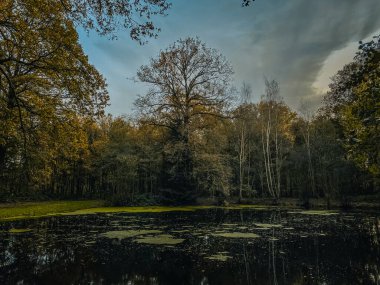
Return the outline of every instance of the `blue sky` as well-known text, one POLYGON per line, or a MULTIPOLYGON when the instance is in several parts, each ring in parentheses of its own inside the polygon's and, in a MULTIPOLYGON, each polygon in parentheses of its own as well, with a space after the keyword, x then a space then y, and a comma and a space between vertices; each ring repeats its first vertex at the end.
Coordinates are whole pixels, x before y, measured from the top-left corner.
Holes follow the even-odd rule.
POLYGON ((179 38, 198 37, 210 47, 219 50, 229 60, 235 71, 234 84, 238 89, 243 81, 251 85, 253 90, 253 100, 258 101, 264 90, 263 81, 264 76, 279 81, 281 95, 290 106, 296 109, 302 100, 311 102, 316 108, 327 89, 330 77, 346 63, 351 61, 357 49, 357 42, 380 33, 380 0, 320 0, 316 1, 306 0, 257 0, 249 7, 242 8, 239 0, 172 0, 172 6, 166 17, 158 17, 154 19, 157 26, 162 30, 157 39, 150 39, 148 44, 142 46, 130 39, 127 31, 120 30, 117 34, 119 40, 113 40, 90 33, 79 32, 81 43, 91 62, 106 78, 110 95, 110 105, 106 110, 114 115, 127 115, 133 113, 133 103, 137 95, 145 93, 148 87, 141 83, 134 83, 130 78, 134 76, 141 65, 149 63, 149 57, 155 57, 168 46, 179 38))

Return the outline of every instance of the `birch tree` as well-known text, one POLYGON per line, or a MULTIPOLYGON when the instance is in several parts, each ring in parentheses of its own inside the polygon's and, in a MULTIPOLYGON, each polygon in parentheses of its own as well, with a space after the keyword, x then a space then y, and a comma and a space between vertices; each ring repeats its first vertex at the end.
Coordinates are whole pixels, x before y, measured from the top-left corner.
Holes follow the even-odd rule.
MULTIPOLYGON (((243 197, 244 179, 244 170, 246 167, 246 162, 250 160, 248 159, 249 151, 249 145, 247 132, 248 132, 247 128, 249 123, 247 113, 248 105, 251 99, 252 95, 252 89, 250 85, 243 83, 240 94, 241 98, 241 104, 237 111, 237 116, 239 132, 238 145, 239 145, 238 149, 239 163, 239 197, 240 201, 243 197)), ((249 174, 249 168, 247 171, 247 177, 249 174)), ((249 184, 249 176, 247 180, 249 184)))
POLYGON ((303 101, 302 103, 301 101, 300 112, 303 120, 302 121, 301 130, 305 144, 306 152, 307 152, 308 170, 308 176, 310 184, 311 193, 313 197, 314 197, 316 193, 315 172, 312 160, 312 152, 311 139, 312 137, 311 132, 313 117, 310 106, 307 102, 303 101))
POLYGON ((267 189, 270 196, 276 199, 280 198, 281 192, 282 166, 285 158, 287 145, 292 141, 291 134, 289 130, 292 122, 296 115, 283 103, 281 98, 279 95, 279 86, 277 82, 273 80, 271 81, 265 79, 265 83, 266 87, 265 94, 261 103, 261 124, 262 122, 261 137, 262 151, 264 159, 265 175, 267 189))

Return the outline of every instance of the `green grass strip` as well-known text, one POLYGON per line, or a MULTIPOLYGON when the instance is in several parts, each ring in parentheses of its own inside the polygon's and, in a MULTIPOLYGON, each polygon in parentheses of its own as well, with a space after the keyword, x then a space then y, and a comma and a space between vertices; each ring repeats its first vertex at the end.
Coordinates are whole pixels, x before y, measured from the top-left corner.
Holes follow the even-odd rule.
POLYGON ((104 201, 94 200, 86 200, 82 201, 56 201, 36 202, 32 202, 9 204, 0 204, 0 220, 12 220, 21 219, 34 218, 76 211, 82 209, 87 209, 96 207, 100 207, 104 205, 104 201))

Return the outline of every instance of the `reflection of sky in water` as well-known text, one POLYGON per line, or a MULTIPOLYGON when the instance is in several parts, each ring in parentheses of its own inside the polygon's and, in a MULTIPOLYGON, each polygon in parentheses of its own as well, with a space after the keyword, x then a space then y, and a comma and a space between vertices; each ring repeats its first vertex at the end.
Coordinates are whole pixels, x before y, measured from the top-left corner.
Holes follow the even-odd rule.
POLYGON ((35 220, 0 223, 0 284, 15 284, 23 279, 25 284, 117 284, 360 284, 378 284, 380 271, 379 216, 374 214, 309 215, 284 211, 242 210, 227 211, 219 210, 202 210, 194 212, 180 212, 140 214, 130 214, 122 213, 81 216, 54 217, 35 220), (32 228, 31 232, 15 234, 7 233, 10 228, 32 228))

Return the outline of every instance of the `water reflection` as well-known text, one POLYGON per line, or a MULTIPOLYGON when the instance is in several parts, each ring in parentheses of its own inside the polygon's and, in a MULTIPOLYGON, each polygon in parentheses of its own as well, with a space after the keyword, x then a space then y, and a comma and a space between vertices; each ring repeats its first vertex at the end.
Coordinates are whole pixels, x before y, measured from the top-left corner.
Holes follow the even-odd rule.
POLYGON ((285 211, 221 210, 203 210, 192 213, 132 214, 111 214, 65 217, 54 217, 35 220, 1 223, 0 229, 0 284, 205 284, 346 284, 380 284, 380 247, 379 243, 380 219, 377 214, 349 213, 332 216, 326 216, 291 214, 285 211), (178 245, 158 245, 138 244, 133 238, 117 239, 106 238, 102 233, 118 230, 155 230, 186 240, 178 245), (7 233, 10 228, 32 228, 31 232, 16 234, 7 233), (248 233, 255 233, 261 237, 255 238, 247 238, 243 235, 248 233), (225 233, 227 237, 218 236, 214 233, 225 233), (229 233, 234 233, 233 237, 228 237, 229 233), (243 237, 237 238, 237 233, 243 237))

